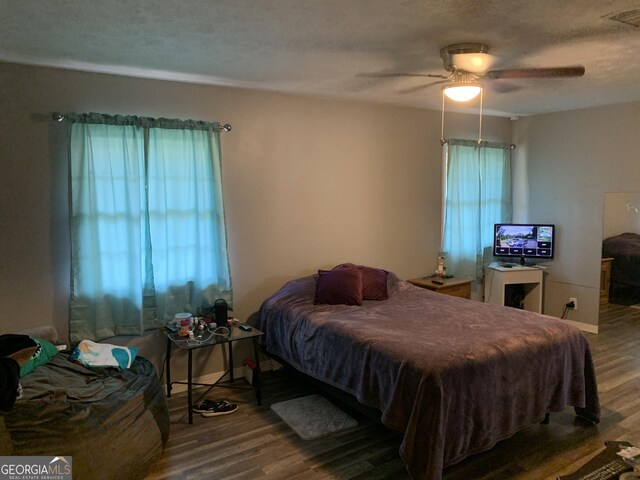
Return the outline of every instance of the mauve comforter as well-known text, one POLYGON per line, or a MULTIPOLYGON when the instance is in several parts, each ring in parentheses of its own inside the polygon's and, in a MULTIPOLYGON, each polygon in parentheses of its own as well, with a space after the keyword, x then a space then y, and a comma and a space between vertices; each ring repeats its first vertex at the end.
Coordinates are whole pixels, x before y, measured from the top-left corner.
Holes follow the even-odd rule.
POLYGON ((599 420, 600 410, 593 364, 587 340, 579 330, 552 317, 438 294, 414 286, 389 273, 389 299, 384 301, 365 301, 362 306, 313 305, 316 275, 289 282, 262 304, 256 326, 265 332, 266 349, 304 373, 352 394, 363 404, 380 409, 384 425, 405 434, 399 452, 413 478, 423 480, 440 480, 443 468, 472 454, 486 450, 523 428, 544 418, 546 413, 574 406, 578 414, 594 422, 599 420))

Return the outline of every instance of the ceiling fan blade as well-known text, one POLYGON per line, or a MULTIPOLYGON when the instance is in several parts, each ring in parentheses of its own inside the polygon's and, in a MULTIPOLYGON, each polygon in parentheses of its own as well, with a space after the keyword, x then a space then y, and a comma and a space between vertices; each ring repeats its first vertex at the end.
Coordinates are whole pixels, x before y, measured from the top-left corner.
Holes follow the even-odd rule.
POLYGON ((413 87, 405 89, 399 91, 399 93, 404 94, 412 93, 423 89, 429 87, 433 86, 438 84, 447 83, 448 80, 442 80, 434 82, 433 82, 413 87))
POLYGON ((488 71, 484 77, 491 79, 500 79, 507 78, 511 79, 524 78, 549 78, 572 77, 583 76, 585 73, 585 66, 570 66, 568 67, 534 68, 509 69, 488 71))
POLYGON ((448 75, 433 74, 419 73, 397 72, 383 72, 379 73, 360 73, 356 74, 356 77, 370 77, 377 78, 400 77, 420 77, 437 78, 441 78, 445 79, 448 78, 448 75))

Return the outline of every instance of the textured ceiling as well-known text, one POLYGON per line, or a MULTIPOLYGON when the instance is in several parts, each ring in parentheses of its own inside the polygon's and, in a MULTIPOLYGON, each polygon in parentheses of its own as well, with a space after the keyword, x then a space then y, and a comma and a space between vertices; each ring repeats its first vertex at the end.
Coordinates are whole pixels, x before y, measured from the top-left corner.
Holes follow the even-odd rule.
POLYGON ((483 42, 498 59, 493 68, 546 67, 581 64, 587 68, 584 78, 503 80, 491 84, 502 88, 487 88, 484 100, 486 113, 505 115, 528 115, 640 100, 640 28, 610 18, 624 12, 622 19, 633 24, 640 18, 640 1, 624 0, 285 0, 46 0, 0 0, 0 60, 211 84, 226 85, 438 109, 441 101, 439 85, 406 93, 429 78, 371 78, 356 75, 392 72, 445 73, 439 54, 440 48, 451 43, 483 42))

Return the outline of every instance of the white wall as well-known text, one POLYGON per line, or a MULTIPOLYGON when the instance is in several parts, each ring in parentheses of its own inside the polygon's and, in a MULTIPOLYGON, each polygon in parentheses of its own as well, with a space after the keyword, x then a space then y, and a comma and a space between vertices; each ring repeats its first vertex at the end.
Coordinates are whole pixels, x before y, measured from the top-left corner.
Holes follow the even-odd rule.
POLYGON ((560 317, 562 307, 569 297, 577 297, 579 309, 570 313, 569 318, 597 329, 599 304, 599 280, 605 192, 637 191, 640 180, 638 153, 640 149, 640 102, 523 118, 515 122, 513 141, 517 144, 516 161, 519 182, 515 189, 520 196, 516 218, 523 221, 556 223, 558 236, 554 261, 548 263, 545 293, 545 313, 560 317))
MULTIPOLYGON (((52 111, 99 112, 226 122, 232 124, 232 132, 222 135, 223 185, 236 316, 243 319, 256 311, 264 300, 288 280, 348 261, 384 267, 407 279, 432 272, 439 248, 441 180, 440 112, 237 89, 159 81, 0 63, 0 220, 2 227, 0 242, 0 333, 40 324, 52 324, 66 338, 69 289, 69 250, 67 193, 66 124, 51 121, 52 111)), ((476 138, 478 116, 447 113, 447 130, 449 137, 476 138)), ((484 124, 484 139, 510 142, 511 126, 507 119, 486 117, 484 124)), ((158 335, 130 340, 159 365, 165 344, 158 335)))
MULTIPOLYGON (((246 90, 121 77, 0 63, 0 306, 0 333, 40 324, 53 324, 65 338, 67 331, 69 253, 65 124, 51 122, 52 111, 98 112, 199 119, 232 123, 233 132, 223 135, 223 179, 237 317, 246 318, 285 281, 347 260, 384 267, 407 279, 433 271, 439 246, 441 153, 439 112, 246 90)), ((485 118, 484 139, 515 143, 515 220, 555 223, 558 227, 557 253, 546 274, 545 312, 557 316, 569 296, 579 298, 579 308, 569 318, 597 327, 599 269, 605 192, 637 192, 640 181, 637 154, 639 149, 640 102, 525 118, 513 122, 500 118, 485 118)), ((448 137, 476 138, 477 116, 447 113, 448 137)), ((159 364, 165 344, 153 334, 147 338, 130 340, 159 364)))

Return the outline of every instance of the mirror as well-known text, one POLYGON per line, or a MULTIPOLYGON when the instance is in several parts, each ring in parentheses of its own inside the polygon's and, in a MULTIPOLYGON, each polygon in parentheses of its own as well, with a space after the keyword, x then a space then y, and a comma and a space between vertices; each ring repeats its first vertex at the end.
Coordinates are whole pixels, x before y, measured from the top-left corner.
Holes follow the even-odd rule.
POLYGON ((613 192, 605 193, 603 227, 603 255, 601 275, 601 294, 600 299, 601 309, 606 305, 612 304, 629 306, 638 304, 640 309, 640 192, 613 192))

